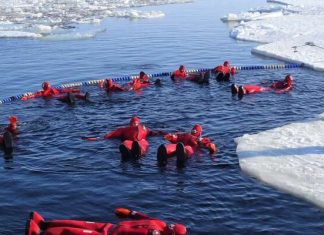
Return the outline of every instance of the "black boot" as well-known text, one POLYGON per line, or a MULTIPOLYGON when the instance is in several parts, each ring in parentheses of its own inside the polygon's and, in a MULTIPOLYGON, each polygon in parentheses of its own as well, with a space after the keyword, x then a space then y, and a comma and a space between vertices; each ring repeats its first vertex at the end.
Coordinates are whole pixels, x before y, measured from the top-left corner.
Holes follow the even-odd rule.
POLYGON ((67 95, 67 102, 70 104, 75 104, 75 95, 73 93, 69 92, 67 95))
POLYGON ((185 166, 186 154, 185 148, 183 144, 184 143, 179 143, 176 145, 176 149, 177 163, 177 167, 181 168, 185 166))
POLYGON ((163 166, 167 165, 167 151, 165 145, 164 146, 163 144, 159 146, 157 153, 157 161, 159 166, 163 166))
POLYGON ((137 160, 141 157, 141 149, 139 144, 138 141, 134 141, 132 144, 131 152, 134 159, 137 160))
POLYGON ((124 161, 128 160, 132 158, 132 154, 130 150, 123 144, 122 143, 119 147, 119 148, 121 155, 122 160, 124 161))
POLYGON ((4 152, 7 154, 11 154, 13 151, 13 138, 11 133, 7 131, 6 131, 3 136, 3 142, 4 152))

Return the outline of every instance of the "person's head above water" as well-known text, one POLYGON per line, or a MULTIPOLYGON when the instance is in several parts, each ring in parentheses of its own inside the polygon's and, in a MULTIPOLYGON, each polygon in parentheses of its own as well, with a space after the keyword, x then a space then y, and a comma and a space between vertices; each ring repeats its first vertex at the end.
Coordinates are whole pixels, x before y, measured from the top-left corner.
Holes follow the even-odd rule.
POLYGON ((293 81, 293 77, 289 74, 287 75, 286 76, 284 80, 288 85, 292 85, 293 81))
POLYGON ((197 124, 195 124, 191 131, 191 134, 198 137, 200 136, 202 132, 202 128, 201 125, 197 124))
POLYGON ((179 71, 184 72, 185 70, 185 66, 184 65, 180 65, 179 70, 179 71))
POLYGON ((140 124, 140 120, 137 116, 133 116, 130 121, 130 124, 128 125, 133 126, 138 126, 140 124))
POLYGON ((229 61, 225 61, 223 65, 227 67, 230 66, 230 62, 229 61))
POLYGON ((139 74, 140 78, 141 78, 146 75, 145 72, 141 71, 139 74))
POLYGON ((47 81, 46 81, 42 83, 42 86, 43 90, 46 90, 51 88, 51 84, 47 81))

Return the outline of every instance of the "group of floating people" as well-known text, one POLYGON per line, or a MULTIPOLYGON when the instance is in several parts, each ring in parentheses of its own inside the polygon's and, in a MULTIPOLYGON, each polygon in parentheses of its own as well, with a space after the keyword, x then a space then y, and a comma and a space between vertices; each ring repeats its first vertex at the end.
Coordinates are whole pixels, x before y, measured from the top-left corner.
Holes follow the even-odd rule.
MULTIPOLYGON (((169 133, 160 130, 154 131, 141 124, 139 117, 133 116, 130 121, 128 126, 118 128, 108 133, 101 137, 83 137, 83 139, 91 141, 102 139, 108 139, 117 138, 123 142, 119 145, 122 160, 139 159, 147 153, 149 145, 148 137, 153 136, 164 136, 162 137, 170 143, 162 144, 158 147, 156 157, 159 166, 166 166, 169 158, 176 157, 176 163, 178 167, 184 167, 187 159, 191 157, 199 149, 207 149, 211 155, 217 153, 217 147, 208 136, 202 136, 203 127, 199 124, 195 124, 189 133, 169 133)), ((144 235, 148 234, 157 235, 185 235, 187 231, 185 226, 181 224, 173 224, 167 225, 164 221, 152 218, 142 213, 123 208, 118 208, 114 211, 119 218, 127 218, 132 220, 123 221, 117 224, 70 220, 59 220, 45 221, 43 217, 36 212, 32 212, 27 224, 25 234, 28 235, 79 235, 83 234, 102 235, 123 235, 131 234, 144 235)), ((213 69, 209 71, 196 73, 188 73, 183 65, 171 74, 171 80, 185 80, 194 82, 200 84, 208 84, 211 76, 214 75, 217 81, 231 81, 236 72, 235 68, 230 66, 230 62, 226 61, 221 65, 217 66, 213 69)), ((39 97, 48 98, 54 98, 67 103, 74 104, 76 100, 90 101, 90 96, 88 92, 83 94, 79 89, 69 88, 53 88, 49 82, 44 82, 42 85, 43 90, 21 97, 24 101, 39 97)), ((231 86, 231 93, 238 96, 241 99, 244 95, 258 93, 266 91, 274 91, 277 93, 282 93, 290 91, 293 86, 293 76, 287 75, 284 80, 271 82, 271 84, 267 86, 252 84, 238 85, 234 83, 231 86)), ((106 79, 99 82, 99 87, 109 92, 137 91, 153 85, 161 86, 161 80, 157 79, 153 82, 150 81, 149 76, 142 71, 137 77, 127 84, 121 85, 116 83, 111 79, 106 79)), ((13 140, 18 134, 17 128, 18 118, 15 116, 10 116, 8 126, 4 128, 0 135, 0 143, 6 154, 11 154, 13 150, 13 140)))
MULTIPOLYGON (((173 134, 160 132, 154 132, 145 127, 140 124, 139 118, 135 116, 132 118, 128 127, 120 128, 104 136, 104 139, 119 138, 125 141, 120 145, 119 149, 123 159, 138 159, 146 154, 149 144, 148 137, 154 135, 164 135, 164 138, 172 143, 165 145, 160 145, 157 151, 157 161, 160 166, 166 166, 168 157, 177 156, 177 165, 181 166, 189 156, 193 155, 196 149, 204 147, 208 149, 211 153, 216 153, 217 149, 216 145, 212 143, 208 137, 202 137, 201 134, 202 129, 200 125, 196 124, 190 133, 177 133, 173 134)), ((236 73, 235 68, 231 66, 229 61, 225 61, 222 65, 217 66, 209 71, 203 72, 188 73, 184 65, 182 65, 170 75, 172 80, 187 80, 201 84, 208 83, 213 73, 217 81, 231 81, 236 73)), ((39 97, 47 99, 54 98, 67 103, 74 104, 76 100, 90 101, 90 94, 87 92, 83 94, 80 89, 70 88, 58 88, 52 87, 50 83, 46 81, 42 83, 42 90, 26 95, 20 99, 24 101, 39 97)), ((233 95, 237 95, 241 99, 244 95, 258 93, 272 90, 278 93, 282 93, 290 91, 293 86, 293 77, 289 74, 281 81, 273 81, 269 86, 264 86, 253 84, 238 85, 234 83, 231 86, 231 91, 233 95)), ((153 84, 159 86, 161 85, 161 79, 156 79, 153 83, 145 72, 141 71, 131 82, 121 85, 108 78, 99 82, 99 88, 103 89, 107 92, 137 91, 150 86, 153 84)), ((0 146, 2 146, 6 154, 10 154, 13 149, 13 139, 17 134, 17 117, 13 116, 9 119, 9 124, 0 135, 0 146)), ((84 138, 89 140, 93 140, 97 138, 84 138)))
POLYGON ((217 152, 217 146, 207 137, 202 137, 202 127, 199 123, 194 125, 190 133, 182 133, 178 132, 174 133, 168 133, 164 131, 153 131, 141 124, 139 117, 133 116, 130 121, 129 126, 121 127, 108 133, 102 137, 84 137, 82 138, 91 141, 103 138, 104 139, 119 138, 122 142, 119 147, 122 159, 123 160, 127 160, 131 159, 136 160, 145 155, 149 146, 148 137, 151 136, 163 135, 165 140, 169 140, 170 144, 161 144, 157 151, 157 161, 159 166, 167 166, 168 158, 176 156, 177 160, 177 167, 183 167, 187 159, 195 153, 198 149, 205 148, 209 150, 210 154, 213 154, 217 152))

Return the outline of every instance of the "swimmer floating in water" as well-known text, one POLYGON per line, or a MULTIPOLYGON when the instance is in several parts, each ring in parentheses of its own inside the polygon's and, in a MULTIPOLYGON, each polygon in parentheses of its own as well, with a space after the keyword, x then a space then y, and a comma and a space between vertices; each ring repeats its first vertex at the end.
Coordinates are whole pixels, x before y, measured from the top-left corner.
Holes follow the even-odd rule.
POLYGON ((117 208, 115 211, 116 217, 125 219, 128 218, 133 220, 122 221, 116 224, 109 223, 95 222, 71 220, 57 220, 45 221, 43 217, 36 212, 32 212, 26 226, 25 235, 84 235, 88 234, 95 235, 125 235, 129 234, 144 235, 186 235, 187 231, 185 226, 181 224, 167 224, 163 221, 149 216, 140 212, 133 211, 126 208, 117 208))

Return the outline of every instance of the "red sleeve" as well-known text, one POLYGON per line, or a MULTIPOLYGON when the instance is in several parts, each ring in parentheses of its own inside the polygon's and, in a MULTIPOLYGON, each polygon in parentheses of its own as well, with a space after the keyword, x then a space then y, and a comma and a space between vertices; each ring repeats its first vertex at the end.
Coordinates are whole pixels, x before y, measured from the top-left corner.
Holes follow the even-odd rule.
POLYGON ((178 138, 178 134, 175 134, 169 133, 165 135, 164 138, 165 139, 171 142, 172 143, 177 143, 178 138))
POLYGON ((233 66, 230 70, 231 75, 234 76, 236 72, 235 68, 233 66))
POLYGON ((26 100, 38 97, 42 97, 44 95, 43 92, 44 91, 39 91, 30 95, 24 96, 20 99, 22 100, 26 100))
POLYGON ((152 218, 145 214, 141 212, 133 211, 132 210, 130 217, 137 220, 152 219, 152 218))
POLYGON ((207 137, 203 137, 200 142, 199 144, 203 147, 207 148, 210 152, 211 153, 213 153, 217 152, 217 148, 215 144, 213 143, 212 143, 211 139, 207 137))
POLYGON ((60 93, 70 93, 68 92, 76 93, 80 92, 80 89, 66 88, 62 88, 64 89, 58 89, 60 93))
POLYGON ((147 135, 152 136, 159 136, 163 135, 163 136, 168 134, 166 131, 160 130, 153 131, 149 129, 147 130, 149 130, 149 134, 147 135))
POLYGON ((119 128, 115 130, 108 133, 104 136, 104 139, 117 138, 122 138, 124 130, 124 128, 119 128))
POLYGON ((285 87, 287 88, 281 89, 276 91, 276 93, 280 93, 278 94, 283 93, 290 91, 292 89, 292 85, 290 86, 285 87))

